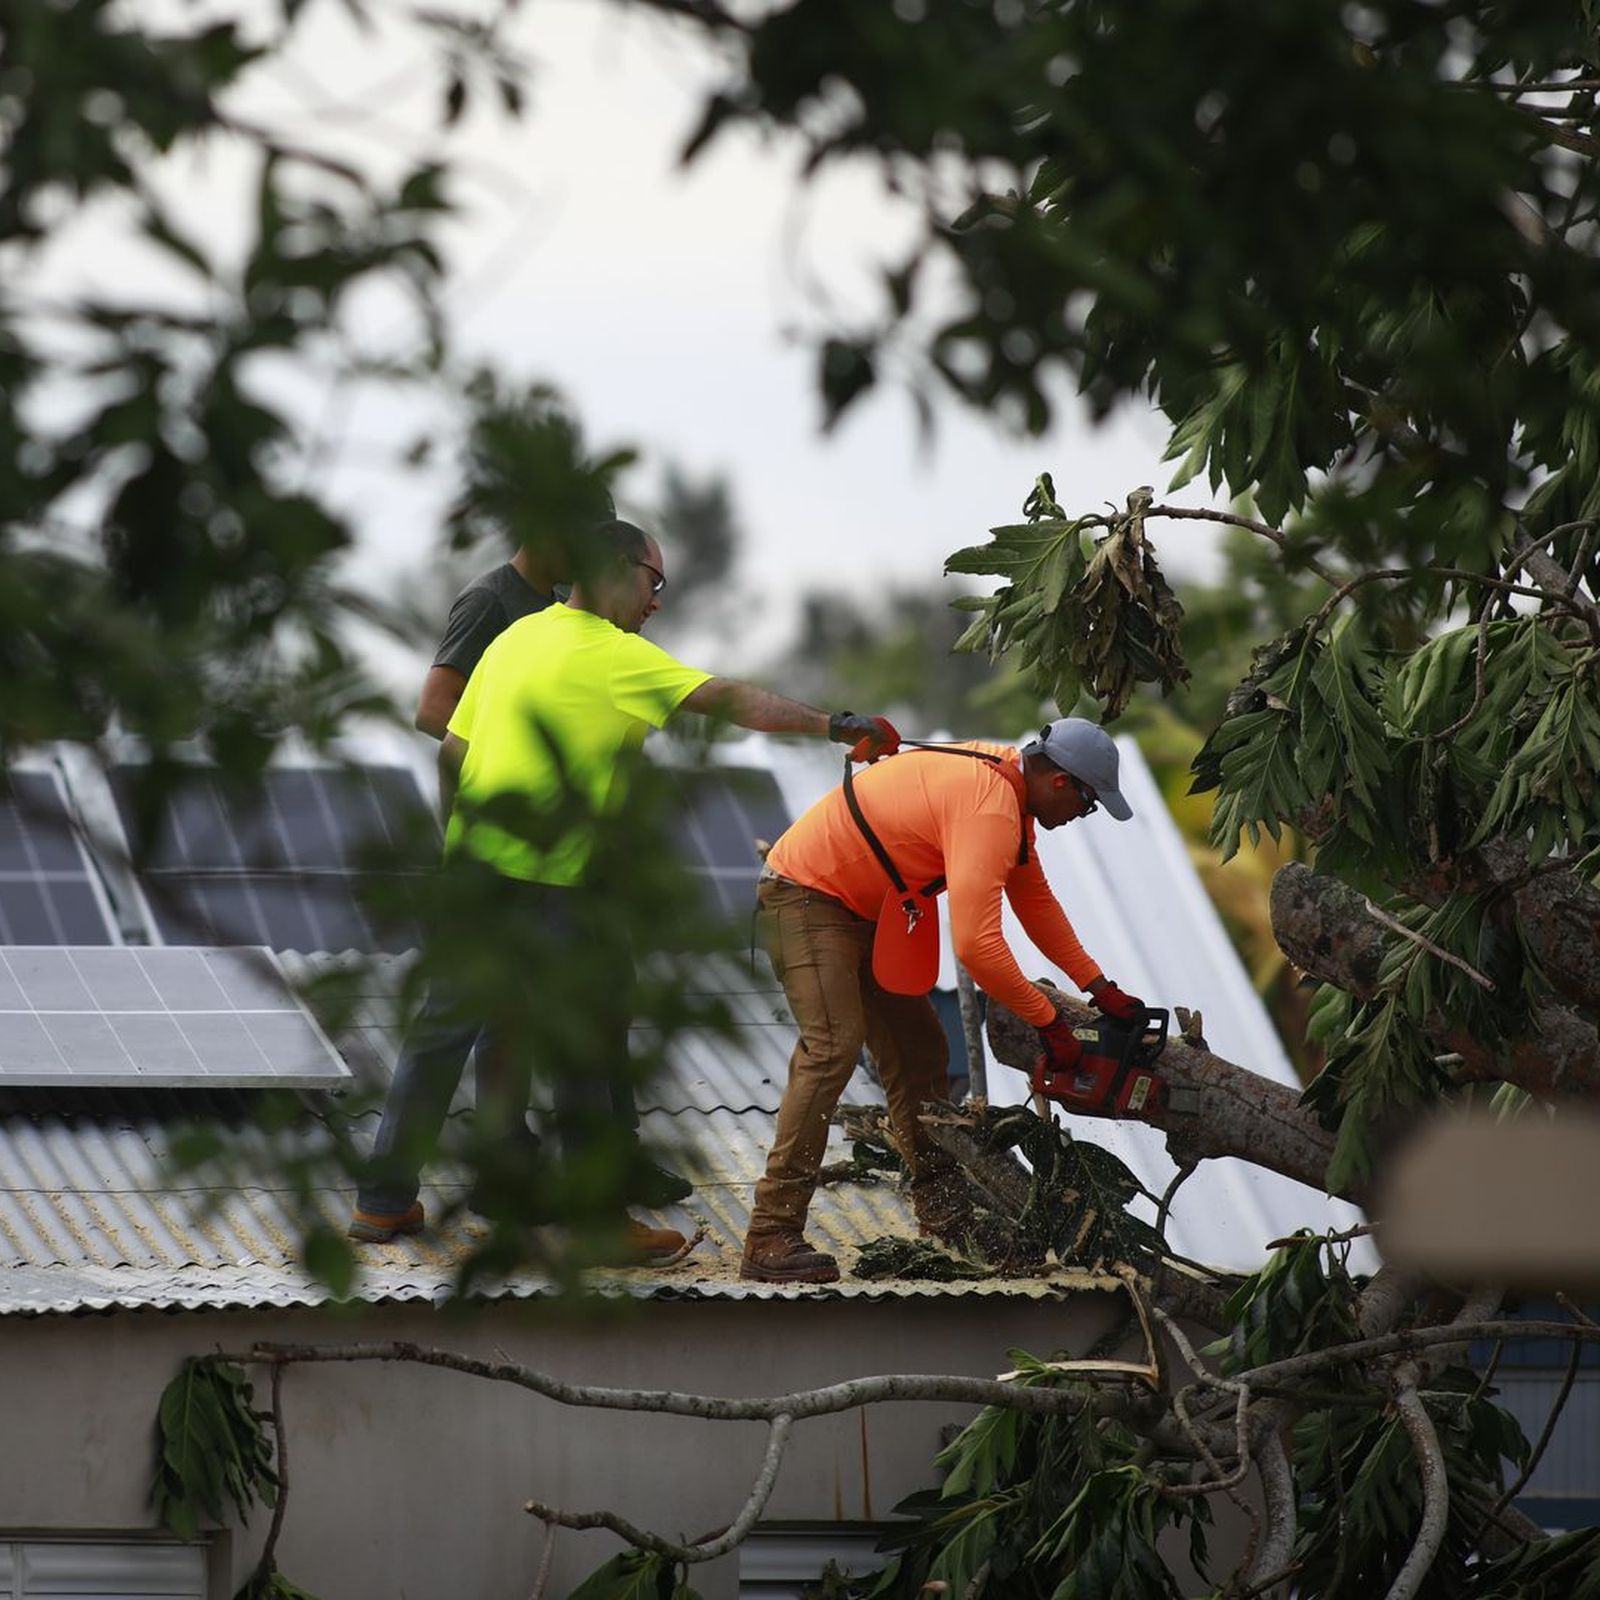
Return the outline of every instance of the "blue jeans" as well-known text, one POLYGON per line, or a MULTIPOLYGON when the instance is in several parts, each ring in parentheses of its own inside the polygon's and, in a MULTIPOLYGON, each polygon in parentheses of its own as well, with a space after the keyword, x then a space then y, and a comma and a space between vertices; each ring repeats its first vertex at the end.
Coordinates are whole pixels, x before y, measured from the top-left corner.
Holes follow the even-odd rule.
MULTIPOLYGON (((407 1032, 372 1151, 369 1172, 358 1191, 358 1206, 365 1211, 399 1214, 416 1201, 422 1167, 436 1152, 449 1108, 469 1057, 477 1053, 476 1115, 490 1127, 499 1121, 508 1140, 525 1136, 531 1151, 538 1141, 525 1126, 533 1064, 526 1054, 511 1055, 501 1047, 494 1027, 469 1015, 447 984, 434 981, 415 1020, 407 1032)), ((628 1067, 627 1008, 619 1004, 614 1021, 605 1030, 603 1070, 591 1077, 557 1074, 552 1085, 555 1121, 564 1153, 570 1157, 583 1147, 585 1137, 602 1121, 633 1134, 639 1121, 628 1067)), ((516 913, 537 917, 553 937, 570 947, 575 936, 572 897, 581 890, 520 882, 515 886, 516 913)), ((631 960, 616 975, 615 994, 621 1001, 632 991, 631 960)))

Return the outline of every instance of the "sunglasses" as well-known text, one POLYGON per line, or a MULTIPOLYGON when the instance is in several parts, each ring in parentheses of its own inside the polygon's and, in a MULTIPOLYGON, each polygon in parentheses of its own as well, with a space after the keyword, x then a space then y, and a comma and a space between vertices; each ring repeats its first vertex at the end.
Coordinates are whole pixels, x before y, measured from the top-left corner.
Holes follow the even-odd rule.
POLYGON ((1098 808, 1098 800, 1089 791, 1084 784, 1074 777, 1072 782, 1083 807, 1081 815, 1086 816, 1094 813, 1098 808))
POLYGON ((660 595, 666 586, 666 578, 660 571, 650 564, 636 558, 630 558, 632 565, 643 569, 651 573, 653 580, 651 586, 652 595, 660 595))

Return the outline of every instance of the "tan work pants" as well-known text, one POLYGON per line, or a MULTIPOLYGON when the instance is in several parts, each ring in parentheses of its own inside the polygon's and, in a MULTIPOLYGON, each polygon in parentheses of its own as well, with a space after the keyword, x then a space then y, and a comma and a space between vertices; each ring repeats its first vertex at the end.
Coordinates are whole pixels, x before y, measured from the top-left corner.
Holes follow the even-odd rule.
POLYGON ((887 1098, 892 1133, 912 1175, 913 1199, 952 1166, 950 1158, 930 1143, 916 1118, 923 1102, 948 1096, 948 1042, 930 999, 890 994, 877 985, 870 970, 874 927, 833 898, 781 878, 764 878, 758 886, 759 928, 799 1030, 765 1175, 756 1187, 750 1235, 803 1229, 825 1147, 830 1118, 866 1044, 878 1064, 887 1098))

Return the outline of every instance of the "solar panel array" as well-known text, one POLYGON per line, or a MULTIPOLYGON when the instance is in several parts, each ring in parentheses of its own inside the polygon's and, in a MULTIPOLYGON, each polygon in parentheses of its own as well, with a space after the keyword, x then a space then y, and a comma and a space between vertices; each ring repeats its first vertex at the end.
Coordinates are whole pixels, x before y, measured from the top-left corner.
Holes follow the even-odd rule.
POLYGON ((756 844, 771 845, 788 826, 790 820, 773 774, 762 769, 723 768, 703 770, 681 769, 673 773, 680 803, 672 824, 673 845, 681 860, 690 866, 702 888, 703 908, 713 915, 737 918, 748 917, 754 906, 756 881, 762 861, 756 844))
MULTIPOLYGON (((425 869, 436 856, 437 835, 413 774, 400 767, 366 766, 351 768, 271 768, 248 791, 228 785, 213 770, 196 767, 166 802, 139 869, 158 933, 171 944, 265 945, 277 950, 398 952, 416 946, 419 932, 410 916, 379 921, 362 890, 379 883, 404 901, 407 877, 390 866, 380 877, 367 866, 373 850, 412 850, 414 870, 425 869)), ((108 775, 129 839, 138 839, 133 797, 140 768, 118 765, 108 775)))
POLYGON ((15 947, 0 950, 0 1085, 329 1087, 348 1077, 350 1072, 293 992, 270 950, 105 947, 15 947))
POLYGON ((50 772, 13 772, 0 778, 0 945, 45 944, 108 945, 116 939, 93 885, 89 860, 74 828, 58 779, 50 772))

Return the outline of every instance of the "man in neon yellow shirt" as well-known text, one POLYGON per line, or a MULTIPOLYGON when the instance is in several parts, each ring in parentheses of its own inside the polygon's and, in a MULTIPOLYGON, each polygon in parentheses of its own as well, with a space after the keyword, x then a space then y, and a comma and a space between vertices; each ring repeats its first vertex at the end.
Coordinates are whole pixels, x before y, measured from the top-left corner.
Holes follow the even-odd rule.
MULTIPOLYGON (((450 721, 439 757, 447 852, 471 856, 492 870, 518 916, 528 916, 559 938, 574 930, 591 840, 580 821, 561 829, 515 828, 489 813, 511 806, 522 823, 567 814, 575 793, 596 813, 624 804, 627 770, 647 735, 683 707, 760 731, 827 737, 854 746, 856 760, 893 752, 899 737, 885 719, 818 710, 749 684, 686 667, 640 635, 666 584, 662 553, 654 541, 633 525, 615 520, 594 531, 599 556, 591 574, 575 586, 571 599, 514 622, 484 652, 450 721)), ((445 1111, 435 1094, 403 1104, 397 1081, 378 1141, 385 1168, 361 1193, 350 1230, 352 1237, 378 1243, 425 1225, 412 1162, 418 1147, 435 1139, 445 1111)), ((610 1115, 626 1123, 633 1112, 607 1084, 616 1078, 598 1069, 586 1083, 555 1086, 565 1145, 601 1112, 596 1100, 611 1099, 610 1115)), ((487 1069, 493 1117, 509 1124, 525 1112, 531 1063, 479 1047, 480 1075, 487 1069)), ((660 1257, 681 1248, 682 1235, 626 1220, 628 1252, 633 1259, 660 1257)), ((605 1047, 625 1059, 626 1019, 619 1008, 620 1032, 605 1047)), ((449 998, 431 996, 430 1009, 449 998)))

